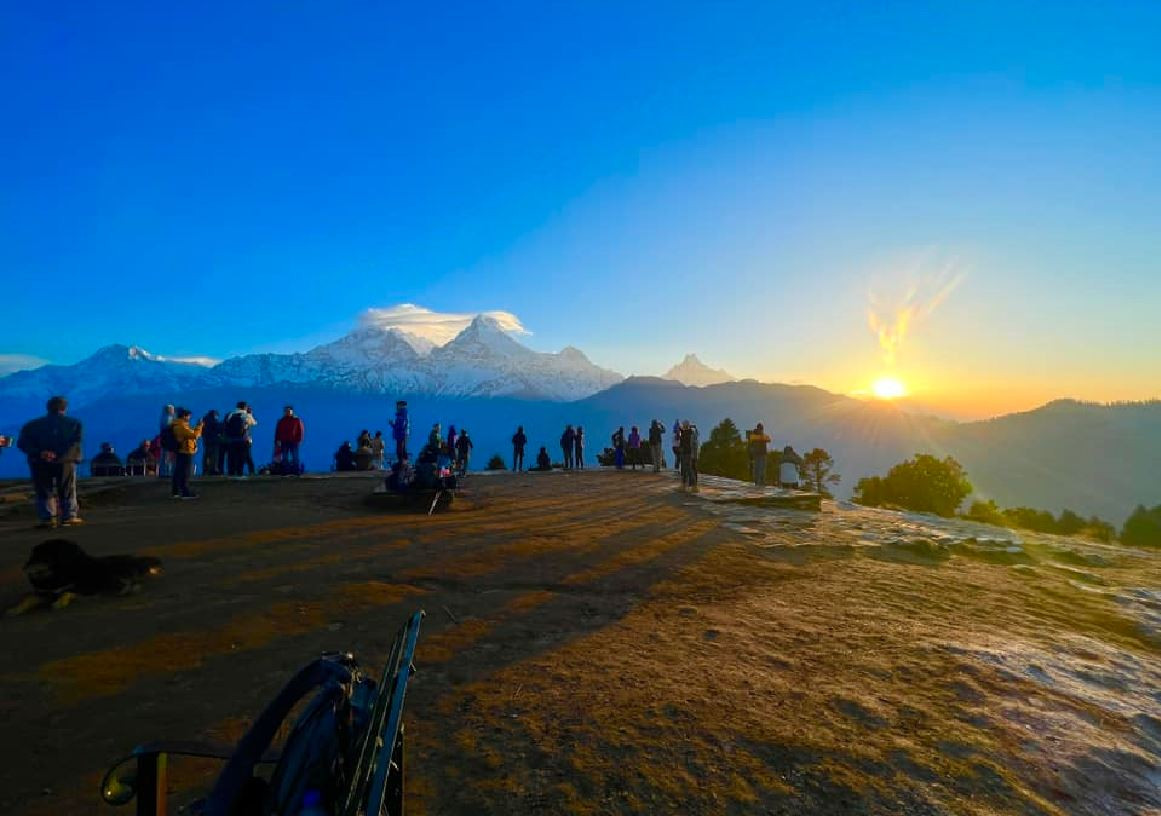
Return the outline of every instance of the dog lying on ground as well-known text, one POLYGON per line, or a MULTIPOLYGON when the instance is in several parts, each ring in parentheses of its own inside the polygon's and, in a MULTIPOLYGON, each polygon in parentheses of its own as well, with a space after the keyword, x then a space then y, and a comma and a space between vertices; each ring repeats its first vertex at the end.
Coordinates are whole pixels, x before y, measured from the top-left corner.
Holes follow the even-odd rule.
POLYGON ((150 556, 116 555, 97 557, 90 556, 75 542, 64 539, 51 539, 35 545, 24 567, 25 573, 35 592, 10 613, 18 614, 40 607, 64 608, 76 595, 127 595, 138 590, 143 579, 161 574, 161 560, 150 556))

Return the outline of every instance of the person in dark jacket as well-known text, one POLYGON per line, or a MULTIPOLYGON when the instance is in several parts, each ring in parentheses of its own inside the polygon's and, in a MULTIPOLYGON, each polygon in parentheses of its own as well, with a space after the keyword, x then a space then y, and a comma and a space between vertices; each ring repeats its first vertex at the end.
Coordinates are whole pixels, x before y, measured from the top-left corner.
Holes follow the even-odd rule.
POLYGON ((577 426, 574 439, 574 466, 579 469, 584 469, 584 431, 582 426, 577 426))
POLYGON ((129 453, 126 459, 126 467, 129 476, 148 476, 156 467, 156 461, 152 458, 151 447, 151 440, 143 440, 139 446, 129 453))
POLYGON ((542 446, 537 456, 536 465, 536 470, 541 471, 549 471, 553 468, 549 456, 547 453, 546 447, 542 446))
POLYGON ((513 450, 513 471, 516 472, 523 470, 524 458, 524 453, 527 442, 527 437, 521 424, 517 429, 512 438, 513 450))
POLYGON ((611 440, 615 454, 615 468, 618 470, 623 470, 625 457, 625 436, 623 426, 620 426, 612 435, 611 440))
POLYGON ((563 455, 563 466, 565 470, 572 469, 573 465, 573 458, 575 439, 575 431, 572 425, 568 424, 561 437, 560 443, 563 455))
POLYGON ((401 400, 396 402, 395 419, 389 421, 392 431, 392 437, 396 445, 396 461, 403 461, 408 459, 407 443, 410 429, 407 402, 401 400))
POLYGON ((664 428, 658 420, 655 419, 651 421, 648 438, 652 465, 654 474, 660 472, 662 459, 662 440, 664 432, 664 428))
POLYGON ((202 436, 202 472, 203 476, 221 475, 221 456, 219 452, 220 442, 221 424, 217 410, 210 410, 205 414, 200 423, 203 429, 202 436))
POLYGON ((66 415, 68 403, 64 397, 54 396, 47 403, 47 415, 24 424, 16 445, 27 457, 34 488, 36 510, 41 527, 54 527, 58 523, 67 526, 82 524, 76 494, 76 466, 82 459, 83 428, 79 421, 66 415))
POLYGON ((355 454, 349 441, 344 441, 334 456, 334 469, 337 471, 352 471, 356 470, 355 454))
POLYGON ((90 473, 92 477, 118 477, 124 475, 124 467, 120 458, 115 452, 111 443, 101 443, 101 451, 90 461, 90 473))
POLYGON ((456 440, 456 454, 455 458, 458 472, 462 476, 467 473, 471 451, 473 447, 473 443, 466 429, 462 429, 459 433, 456 440))

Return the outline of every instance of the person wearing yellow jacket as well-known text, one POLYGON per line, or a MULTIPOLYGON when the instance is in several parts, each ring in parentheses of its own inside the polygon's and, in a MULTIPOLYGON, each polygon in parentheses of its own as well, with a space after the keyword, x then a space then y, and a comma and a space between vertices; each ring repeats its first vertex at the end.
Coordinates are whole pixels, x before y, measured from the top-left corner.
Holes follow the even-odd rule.
POLYGON ((189 500, 198 498, 189 488, 189 478, 193 460, 198 448, 198 439, 202 436, 203 426, 201 422, 191 428, 190 424, 191 410, 180 407, 172 424, 172 431, 177 443, 172 485, 172 498, 189 500))

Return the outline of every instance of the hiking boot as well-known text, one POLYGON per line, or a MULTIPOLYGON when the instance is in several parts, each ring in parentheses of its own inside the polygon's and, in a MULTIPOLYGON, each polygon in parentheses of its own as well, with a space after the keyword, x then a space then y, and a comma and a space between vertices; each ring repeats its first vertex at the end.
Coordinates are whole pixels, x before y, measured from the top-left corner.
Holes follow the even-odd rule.
POLYGON ((65 519, 61 522, 61 526, 67 527, 76 526, 81 526, 84 522, 82 518, 78 516, 75 516, 70 518, 65 519))

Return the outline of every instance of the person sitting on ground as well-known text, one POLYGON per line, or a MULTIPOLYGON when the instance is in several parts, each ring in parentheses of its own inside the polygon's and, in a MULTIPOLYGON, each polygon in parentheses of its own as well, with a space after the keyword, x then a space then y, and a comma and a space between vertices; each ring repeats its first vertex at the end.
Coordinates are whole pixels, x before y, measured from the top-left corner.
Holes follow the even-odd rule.
POLYGON ((553 468, 545 446, 542 445, 536 459, 536 471, 549 471, 553 468))
POLYGON ((349 441, 344 441, 338 450, 334 455, 334 470, 342 472, 356 470, 355 454, 349 441))
POLYGON ((151 440, 142 440, 139 446, 129 453, 126 458, 127 471, 129 476, 146 476, 158 466, 151 453, 151 440))
POLYGON ((375 468, 379 470, 383 470, 385 465, 385 443, 381 429, 377 430, 374 435, 371 441, 371 447, 373 455, 373 463, 375 468))
POLYGON ((390 473, 385 481, 386 486, 389 491, 397 493, 405 493, 411 488, 415 478, 415 473, 406 460, 397 460, 391 466, 390 473))
POLYGON ((524 458, 524 454, 527 438, 522 425, 517 428, 516 433, 512 436, 513 454, 513 471, 516 472, 523 470, 524 458))
POLYGON ((115 452, 111 443, 106 442, 101 444, 100 452, 90 461, 90 473, 92 477, 116 477, 124 475, 124 469, 121 459, 115 452))
POLYGON ((355 452, 355 457, 356 469, 360 471, 368 471, 373 469, 374 454, 370 445, 369 434, 366 440, 367 444, 360 445, 355 452))
POLYGON ((787 489, 799 489, 801 481, 801 477, 799 468, 803 462, 802 458, 795 452, 792 446, 786 445, 781 454, 781 461, 779 469, 779 482, 781 487, 787 489))
POLYGON ((473 447, 473 443, 469 436, 467 429, 462 429, 456 441, 456 458, 457 470, 461 476, 465 475, 468 469, 471 451, 473 447))

